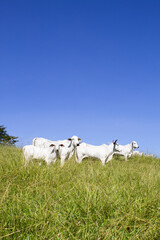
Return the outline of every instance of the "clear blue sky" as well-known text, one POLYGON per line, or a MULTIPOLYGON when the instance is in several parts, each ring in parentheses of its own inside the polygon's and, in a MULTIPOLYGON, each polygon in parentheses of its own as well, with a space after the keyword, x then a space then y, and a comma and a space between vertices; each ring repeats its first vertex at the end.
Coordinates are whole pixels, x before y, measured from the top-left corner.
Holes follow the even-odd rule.
POLYGON ((135 0, 127 1, 69 0, 48 0, 44 1, 40 0, 6 0, 0 2, 0 110, 0 124, 6 126, 8 133, 19 137, 19 146, 30 143, 34 137, 43 137, 51 139, 64 139, 76 134, 84 141, 96 145, 110 142, 117 137, 120 144, 126 144, 135 139, 143 151, 160 155, 160 1, 135 0))

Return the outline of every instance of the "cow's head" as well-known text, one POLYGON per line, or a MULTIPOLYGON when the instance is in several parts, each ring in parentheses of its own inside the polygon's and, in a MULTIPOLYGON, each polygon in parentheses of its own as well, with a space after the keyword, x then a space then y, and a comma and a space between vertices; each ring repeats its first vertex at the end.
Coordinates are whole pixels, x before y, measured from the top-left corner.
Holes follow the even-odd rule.
POLYGON ((72 143, 74 147, 79 146, 81 141, 81 139, 80 138, 76 136, 72 136, 72 138, 68 138, 69 141, 71 141, 70 147, 71 145, 72 143))
POLYGON ((133 149, 138 148, 139 148, 139 147, 136 141, 133 141, 132 143, 132 147, 133 149))

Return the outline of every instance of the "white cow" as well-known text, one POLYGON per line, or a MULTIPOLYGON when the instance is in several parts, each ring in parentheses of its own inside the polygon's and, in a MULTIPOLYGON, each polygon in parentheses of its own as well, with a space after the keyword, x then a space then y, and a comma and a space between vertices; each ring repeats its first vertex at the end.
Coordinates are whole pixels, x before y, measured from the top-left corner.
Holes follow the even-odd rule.
POLYGON ((68 138, 67 140, 61 140, 53 141, 43 138, 34 138, 32 142, 32 145, 42 147, 49 147, 51 143, 52 144, 63 144, 65 146, 69 146, 73 143, 74 145, 78 145, 76 144, 80 143, 81 139, 76 136, 72 136, 72 138, 68 138))
POLYGON ((132 143, 125 145, 118 145, 117 148, 119 152, 114 153, 114 154, 119 155, 120 155, 124 156, 126 161, 127 161, 127 157, 131 157, 132 154, 134 149, 139 148, 139 147, 136 141, 133 141, 132 143))
POLYGON ((104 144, 99 146, 92 145, 85 143, 80 143, 79 146, 76 147, 75 156, 76 154, 76 161, 79 163, 81 163, 84 158, 89 157, 99 158, 104 166, 107 159, 107 162, 111 160, 109 159, 112 158, 112 155, 116 150, 117 152, 116 148, 117 144, 117 140, 115 141, 114 141, 108 145, 104 144))
POLYGON ((31 145, 27 145, 23 147, 23 154, 25 162, 25 166, 29 163, 31 159, 42 159, 46 161, 47 165, 49 165, 52 161, 54 164, 58 157, 58 153, 59 145, 57 145, 51 144, 49 147, 45 148, 43 148, 31 145))
POLYGON ((131 154, 131 156, 143 156, 145 154, 143 152, 135 151, 134 150, 131 154))
POLYGON ((59 145, 59 156, 61 160, 61 166, 63 166, 65 161, 69 159, 73 156, 75 149, 76 146, 80 144, 81 140, 80 138, 76 136, 72 136, 72 138, 68 138, 67 140, 63 140, 53 141, 47 139, 41 138, 34 138, 33 141, 33 145, 36 146, 43 147, 47 147, 51 144, 59 145))
POLYGON ((154 157, 154 154, 144 154, 144 156, 149 157, 154 157))
POLYGON ((137 151, 133 151, 131 155, 132 156, 136 156, 134 155, 139 156, 143 156, 150 157, 154 157, 154 155, 152 154, 146 154, 142 152, 137 151))
POLYGON ((32 145, 35 146, 40 147, 44 147, 44 148, 48 147, 52 144, 54 144, 54 142, 50 140, 43 138, 34 138, 32 142, 32 145))

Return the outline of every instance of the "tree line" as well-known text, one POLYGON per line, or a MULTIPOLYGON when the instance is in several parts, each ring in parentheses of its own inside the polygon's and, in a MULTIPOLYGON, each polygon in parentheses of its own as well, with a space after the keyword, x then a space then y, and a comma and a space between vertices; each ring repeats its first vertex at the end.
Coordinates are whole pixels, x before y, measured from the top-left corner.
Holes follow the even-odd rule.
POLYGON ((18 137, 12 136, 7 133, 6 129, 7 128, 2 125, 0 125, 0 144, 3 145, 15 145, 16 142, 18 142, 18 137))

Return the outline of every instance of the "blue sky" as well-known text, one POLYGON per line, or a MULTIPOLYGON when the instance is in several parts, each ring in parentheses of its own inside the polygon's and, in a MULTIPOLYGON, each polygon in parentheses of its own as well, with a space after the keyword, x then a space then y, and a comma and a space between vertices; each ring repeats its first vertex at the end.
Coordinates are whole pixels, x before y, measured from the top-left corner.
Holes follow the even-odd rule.
POLYGON ((75 134, 81 137, 83 141, 97 145, 104 143, 108 143, 117 137, 120 144, 126 144, 135 139, 140 146, 140 150, 160 156, 160 50, 160 1, 135 0, 131 1, 112 1, 85 0, 78 1, 50 0, 44 1, 28 0, 0 1, 0 84, 1 88, 0 101, 0 125, 6 126, 8 133, 19 137, 19 146, 30 144, 34 137, 43 137, 55 140, 68 138, 75 134))

